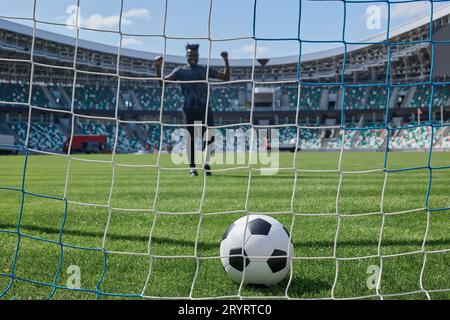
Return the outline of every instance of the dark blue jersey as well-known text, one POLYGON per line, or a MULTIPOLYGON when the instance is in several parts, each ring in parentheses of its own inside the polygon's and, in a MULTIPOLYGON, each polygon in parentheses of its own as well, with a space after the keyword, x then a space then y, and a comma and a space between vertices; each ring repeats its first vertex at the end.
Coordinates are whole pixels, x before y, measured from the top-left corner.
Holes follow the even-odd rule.
MULTIPOLYGON (((180 83, 181 87, 182 93, 184 97, 184 109, 197 108, 206 109, 207 96, 208 92, 208 88, 207 84, 203 82, 204 83, 180 83)), ((205 66, 197 65, 193 67, 187 65, 185 66, 176 68, 166 79, 176 81, 192 81, 201 80, 205 81, 207 77, 206 78, 207 69, 205 66)), ((218 78, 218 71, 210 67, 209 72, 209 78, 218 78)))

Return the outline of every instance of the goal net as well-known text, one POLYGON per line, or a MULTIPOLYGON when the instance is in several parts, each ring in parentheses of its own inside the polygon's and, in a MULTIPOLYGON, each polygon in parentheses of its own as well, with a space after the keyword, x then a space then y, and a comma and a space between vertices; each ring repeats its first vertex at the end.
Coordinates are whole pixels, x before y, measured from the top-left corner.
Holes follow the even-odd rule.
MULTIPOLYGON (((302 9, 307 1, 297 1, 298 21, 297 36, 292 38, 265 38, 258 35, 257 17, 263 1, 253 0, 252 34, 245 38, 228 39, 214 37, 210 30, 218 0, 208 0, 208 30, 206 38, 193 39, 167 33, 167 17, 176 7, 164 0, 162 33, 137 35, 124 32, 127 0, 120 0, 117 31, 96 30, 80 24, 78 10, 71 25, 42 21, 36 16, 39 0, 33 0, 32 16, 19 19, 31 24, 29 53, 0 57, 3 71, 7 64, 30 71, 24 82, 9 83, 12 93, 26 86, 24 101, 11 100, 3 91, 0 104, 12 113, 20 109, 22 122, 11 127, 17 137, 14 145, 2 145, 18 151, 19 157, 0 159, 0 240, 0 299, 28 298, 65 299, 78 298, 197 299, 201 298, 362 299, 414 298, 429 299, 449 298, 450 284, 448 269, 450 258, 448 181, 450 168, 448 152, 435 152, 434 147, 442 135, 448 135, 448 122, 433 120, 437 93, 450 84, 434 75, 435 47, 450 41, 433 39, 437 1, 402 1, 411 5, 423 5, 428 37, 407 41, 391 36, 390 22, 400 1, 378 1, 386 11, 386 35, 372 44, 349 41, 347 9, 364 1, 332 0, 328 2, 341 5, 344 15, 341 38, 331 41, 304 39, 301 35, 302 9), (124 65, 128 62, 122 42, 130 37, 164 39, 162 75, 173 71, 167 46, 169 40, 203 41, 208 44, 207 70, 212 69, 212 46, 220 42, 244 40, 252 42, 249 78, 223 82, 200 80, 208 86, 207 105, 222 103, 211 94, 222 86, 244 86, 250 93, 250 103, 245 110, 248 117, 213 125, 201 124, 208 131, 234 129, 245 131, 244 146, 217 147, 213 159, 235 153, 245 155, 237 165, 212 165, 212 178, 203 170, 204 160, 198 164, 199 178, 188 179, 189 166, 174 164, 166 146, 181 138, 172 133, 187 126, 180 120, 168 122, 165 111, 168 102, 179 99, 179 82, 157 78, 152 60, 139 61, 152 73, 145 76, 124 72, 124 65), (219 248, 224 231, 235 219, 253 214, 266 214, 280 220, 289 232, 294 249, 289 277, 275 287, 266 288, 233 284, 221 267, 219 248), (262 75, 257 52, 260 41, 293 41, 298 43, 298 62, 293 79, 262 75), (338 75, 334 82, 309 78, 303 64, 302 47, 314 43, 333 43, 343 48, 334 65, 338 75), (114 61, 102 72, 81 63, 86 50, 80 34, 94 31, 117 36, 119 40, 114 61), (61 63, 49 64, 41 55, 43 48, 39 27, 46 24, 72 28, 75 34, 69 59, 61 56, 61 63), (379 45, 384 56, 377 61, 371 60, 385 76, 382 82, 356 83, 348 80, 348 73, 358 67, 351 58, 356 46, 379 45), (421 50, 420 46, 431 55, 427 76, 419 81, 392 82, 393 65, 405 51, 421 50), (425 102, 420 109, 423 120, 392 127, 393 96, 412 86, 425 102), (336 124, 306 122, 302 114, 310 103, 303 93, 325 90, 334 97, 333 103, 340 109, 336 124), (372 91, 380 97, 385 119, 369 126, 359 119, 346 121, 358 112, 348 107, 353 103, 349 96, 359 90, 372 91), (276 123, 256 121, 261 107, 266 112, 276 94, 275 88, 285 88, 295 99, 292 116, 276 123), (149 95, 157 115, 150 117, 134 117, 124 111, 140 94, 149 95), (83 140, 88 151, 101 146, 111 153, 88 155, 73 153, 74 143, 86 136, 108 136, 107 140, 83 140), (42 105, 41 99, 57 86, 66 86, 60 101, 68 100, 66 109, 42 105), (72 78, 44 83, 40 76, 45 68, 50 72, 68 72, 72 78), (271 142, 271 156, 279 156, 279 162, 251 162, 271 142), (395 153, 403 146, 404 135, 413 135, 409 148, 426 152, 395 153), (283 136, 281 143, 292 149, 292 153, 277 153, 276 134, 283 136), (360 154, 352 152, 354 148, 364 149, 366 143, 375 143, 377 152, 360 154), (140 132, 148 136, 147 145, 129 138, 140 132), (259 132, 273 129, 272 139, 262 139, 259 132), (97 86, 100 82, 115 93, 110 97, 97 86), (337 152, 308 152, 323 149, 325 143, 337 152), (55 151, 54 144, 67 144, 67 151, 55 151), (103 113, 96 111, 103 98, 107 101, 103 113), (123 155, 142 148, 147 151, 140 155, 123 155), (56 127, 52 120, 56 115, 65 118, 56 127), (130 89, 144 84, 144 92, 130 89)), ((76 8, 83 8, 83 1, 77 0, 76 8)), ((2 15, 2 21, 18 19, 2 15)))

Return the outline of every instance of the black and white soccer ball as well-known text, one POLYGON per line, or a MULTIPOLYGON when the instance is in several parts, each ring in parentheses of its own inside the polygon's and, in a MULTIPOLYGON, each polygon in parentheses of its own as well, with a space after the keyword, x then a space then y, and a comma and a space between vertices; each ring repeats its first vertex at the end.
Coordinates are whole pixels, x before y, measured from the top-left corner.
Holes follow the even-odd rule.
POLYGON ((243 284, 257 284, 269 286, 273 286, 283 280, 289 273, 294 248, 288 232, 280 222, 273 218, 265 215, 248 215, 237 220, 229 226, 223 237, 220 247, 220 251, 221 261, 229 277, 236 282, 241 283, 243 277, 243 284))

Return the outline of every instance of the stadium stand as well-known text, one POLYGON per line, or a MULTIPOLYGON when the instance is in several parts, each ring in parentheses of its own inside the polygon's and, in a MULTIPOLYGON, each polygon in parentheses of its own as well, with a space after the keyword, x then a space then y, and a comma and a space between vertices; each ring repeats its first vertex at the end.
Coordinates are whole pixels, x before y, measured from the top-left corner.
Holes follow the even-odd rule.
POLYGON ((317 130, 309 129, 304 129, 304 128, 300 130, 299 145, 302 150, 313 149, 313 150, 318 149, 320 149, 322 145, 322 141, 317 130))
POLYGON ((355 140, 354 148, 358 149, 376 149, 374 150, 381 148, 385 140, 386 136, 386 130, 380 129, 373 129, 369 130, 364 130, 359 132, 355 140))
POLYGON ((433 107, 434 108, 448 107, 450 104, 450 85, 436 85, 438 86, 434 86, 433 107))
MULTIPOLYGON (((183 98, 180 87, 176 85, 174 85, 166 87, 164 95, 164 111, 181 111, 183 106, 183 98)), ((159 106, 158 109, 159 111, 159 106)))
POLYGON ((366 96, 367 88, 365 87, 348 87, 345 91, 345 104, 346 110, 355 110, 368 109, 368 105, 366 102, 366 96))
POLYGON ((288 109, 292 110, 296 110, 297 106, 298 92, 298 86, 288 86, 285 88, 285 92, 287 93, 289 103, 288 108, 288 109))
MULTIPOLYGON (((161 126, 153 124, 145 124, 145 123, 141 125, 143 134, 142 135, 142 140, 145 146, 149 147, 151 152, 153 152, 155 148, 160 148, 161 138, 161 126)), ((170 126, 163 126, 162 131, 163 133, 162 146, 161 146, 164 150, 171 147, 174 142, 172 135, 177 128, 170 126)), ((180 139, 182 138, 177 138, 180 139)))
POLYGON ((384 109, 386 108, 387 100, 387 90, 385 86, 380 86, 382 87, 370 87, 368 88, 367 97, 367 101, 366 108, 369 109, 384 109))
POLYGON ((320 106, 320 102, 322 95, 323 88, 319 87, 303 86, 300 91, 300 110, 318 110, 320 106))
MULTIPOLYGON (((430 126, 418 126, 418 123, 412 122, 409 124, 412 126, 417 125, 414 127, 404 128, 396 131, 390 139, 389 144, 390 149, 394 150, 397 149, 427 149, 430 147, 431 135, 431 130, 432 130, 430 126)), ((434 144, 436 141, 436 137, 433 142, 434 144)))
POLYGON ((279 131, 279 140, 281 144, 288 144, 290 143, 292 139, 297 139, 297 129, 294 127, 281 127, 279 131))
MULTIPOLYGON (((417 109, 422 109, 421 123, 440 120, 441 125, 447 120, 450 110, 450 94, 449 75, 439 71, 434 88, 429 84, 431 68, 430 43, 419 41, 429 39, 429 25, 414 21, 390 32, 391 42, 407 44, 392 46, 390 66, 391 83, 389 100, 386 86, 387 50, 385 45, 376 43, 377 39, 384 41, 384 34, 366 44, 349 48, 346 57, 338 50, 328 50, 315 54, 302 54, 300 80, 297 73, 298 56, 271 58, 265 66, 255 65, 254 80, 261 81, 283 80, 285 83, 275 85, 257 84, 263 88, 273 89, 273 105, 254 108, 253 120, 256 124, 267 123, 274 125, 296 122, 308 126, 327 126, 327 121, 333 120, 338 126, 341 122, 341 109, 344 102, 346 115, 356 122, 364 115, 364 126, 371 130, 345 130, 344 148, 380 150, 386 143, 385 116, 389 107, 387 123, 400 121, 404 127, 418 124, 417 109), (345 57, 346 73, 343 78, 341 71, 345 57), (433 110, 427 110, 433 93, 433 110), (297 119, 296 111, 298 102, 300 109, 297 119)), ((89 74, 78 73, 75 92, 74 112, 89 115, 90 111, 101 116, 115 111, 117 99, 119 95, 119 116, 128 120, 159 119, 161 105, 162 89, 155 80, 137 81, 132 78, 154 77, 153 59, 159 53, 151 53, 145 56, 133 50, 123 49, 121 53, 124 67, 120 74, 126 76, 117 95, 117 83, 115 78, 95 74, 112 74, 117 71, 115 65, 117 48, 89 42, 81 42, 77 59, 77 69, 93 72, 89 74)), ((69 111, 71 106, 73 74, 71 70, 43 67, 49 65, 70 66, 72 60, 69 53, 74 51, 72 38, 47 32, 36 38, 35 55, 43 66, 36 66, 33 77, 31 105, 40 108, 69 111)), ((27 119, 30 82, 30 67, 26 64, 17 63, 13 68, 2 62, 0 69, 0 119, 6 119, 7 127, 15 133, 17 144, 25 143, 26 123, 7 119, 27 119)), ((245 83, 210 85, 210 107, 217 119, 216 124, 226 124, 247 122, 253 87, 245 83)), ((119 128, 117 150, 122 153, 139 151, 159 144, 160 128, 156 125, 140 126, 138 131, 130 124, 122 123, 119 128)), ((0 53, 2 57, 13 58, 20 54, 27 58, 26 44, 31 43, 32 29, 0 18, 0 53)), ((33 120, 28 146, 44 145, 39 149, 60 152, 62 142, 70 133, 58 120, 66 114, 56 112, 51 125, 33 120), (38 140, 38 132, 47 138, 38 140)), ((343 135, 340 130, 301 129, 299 145, 304 149, 340 149, 343 135)), ((394 150, 427 148, 431 127, 421 126, 392 131, 389 144, 394 150)), ((183 96, 178 85, 172 84, 165 87, 163 111, 169 113, 169 123, 181 123, 183 96)), ((104 134, 108 136, 108 149, 113 147, 115 123, 79 120, 75 131, 86 134, 104 134)), ((250 79, 253 59, 238 59, 233 61, 231 71, 232 81, 250 79)), ((450 9, 433 15, 435 30, 450 29, 450 9)), ((184 57, 168 56, 165 66, 167 73, 184 63, 184 57)), ((280 129, 280 142, 287 143, 295 138, 296 131, 293 127, 280 129)), ((448 137, 440 134, 433 143, 440 148, 448 146, 448 137)), ((164 127, 163 148, 170 143, 170 136, 174 128, 164 127)), ((210 63, 215 67, 222 67, 222 60, 213 58, 210 63)), ((200 63, 205 64, 208 59, 201 59, 200 63)), ((354 122, 350 127, 358 128, 354 122)), ((443 63, 436 59, 435 64, 443 63)))
MULTIPOLYGON (((162 88, 155 83, 147 86, 140 86, 136 85, 131 87, 128 87, 125 89, 131 91, 131 95, 137 98, 138 103, 141 108, 146 111, 159 111, 161 107, 162 88)), ((164 111, 181 111, 183 103, 183 98, 180 87, 176 85, 173 85, 165 87, 164 98, 164 106, 163 104, 164 111)))
POLYGON ((70 109, 71 105, 70 101, 72 94, 72 92, 71 87, 66 87, 62 85, 48 85, 46 84, 44 88, 47 90, 50 95, 50 98, 53 102, 55 109, 70 109))
POLYGON ((441 144, 442 148, 449 149, 450 149, 450 136, 447 136, 443 138, 441 144))
MULTIPOLYGON (((113 150, 115 141, 116 124, 112 122, 107 122, 88 119, 81 119, 77 121, 77 125, 83 134, 88 135, 103 135, 107 136, 107 150, 113 150)), ((129 129, 126 124, 124 125, 119 125, 118 128, 117 143, 116 152, 121 153, 134 153, 139 151, 143 149, 143 147, 139 140, 133 135, 129 129)))
POLYGON ((231 111, 238 110, 239 98, 239 86, 219 86, 215 85, 211 86, 210 97, 210 108, 215 112, 227 112, 231 111))
POLYGON ((76 88, 75 93, 75 108, 83 110, 114 110, 116 106, 116 97, 113 91, 110 87, 103 86, 98 84, 93 85, 88 85, 76 88))
POLYGON ((25 82, 2 82, 0 85, 1 101, 5 102, 14 103, 28 103, 29 88, 29 84, 25 82))
POLYGON ((420 86, 413 87, 412 90, 414 91, 414 95, 412 99, 409 104, 410 109, 411 108, 421 108, 425 109, 429 108, 430 104, 431 92, 431 86, 425 85, 418 85, 420 86))
MULTIPOLYGON (((335 129, 331 130, 323 130, 323 141, 321 142, 322 148, 333 149, 341 149, 342 145, 342 142, 344 142, 344 149, 352 149, 353 145, 354 138, 358 131, 356 130, 346 130, 335 129), (327 136, 326 131, 330 132, 330 136, 328 138, 324 138, 327 136)), ((351 125, 354 127, 356 125, 351 125)))
MULTIPOLYGON (((37 121, 33 121, 30 130, 30 134, 28 146, 32 149, 44 151, 51 152, 61 153, 63 149, 63 145, 66 139, 65 135, 62 131, 57 125, 45 123, 41 123, 37 121)), ((15 134, 15 143, 18 145, 25 145, 28 123, 24 122, 18 122, 16 123, 9 123, 9 127, 15 134)))
POLYGON ((52 107, 49 100, 46 96, 44 92, 42 87, 38 85, 34 85, 32 89, 32 104, 39 107, 50 108, 52 107))
POLYGON ((139 104, 143 110, 154 111, 160 109, 161 105, 161 89, 156 86, 147 87, 147 88, 140 86, 135 86, 126 88, 133 91, 138 98, 139 104))
MULTIPOLYGON (((323 92, 328 88, 327 87, 305 86, 300 86, 300 110, 319 110, 320 105, 323 92)), ((284 92, 287 94, 289 101, 288 110, 296 110, 297 106, 298 92, 298 86, 289 85, 284 88, 284 92)))

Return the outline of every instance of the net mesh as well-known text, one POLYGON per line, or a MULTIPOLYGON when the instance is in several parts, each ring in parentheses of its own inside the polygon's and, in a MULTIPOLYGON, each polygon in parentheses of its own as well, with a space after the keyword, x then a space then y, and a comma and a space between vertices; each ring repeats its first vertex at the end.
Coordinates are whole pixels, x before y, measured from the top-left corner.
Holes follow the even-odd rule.
MULTIPOLYGON (((160 180, 165 171, 188 170, 187 168, 164 168, 161 162, 161 147, 155 164, 122 164, 117 161, 117 149, 121 124, 158 125, 160 132, 160 146, 163 142, 165 128, 181 127, 185 124, 168 124, 163 122, 163 114, 165 87, 170 81, 162 81, 162 94, 159 120, 150 121, 122 120, 119 114, 121 83, 128 78, 120 73, 120 61, 123 37, 129 35, 121 30, 124 4, 122 0, 118 35, 120 39, 118 50, 117 68, 115 74, 86 71, 78 68, 76 59, 79 48, 80 31, 88 28, 80 27, 78 20, 72 27, 76 28, 75 51, 72 67, 48 66, 34 58, 37 24, 46 22, 36 19, 36 4, 39 0, 34 0, 33 17, 29 19, 33 24, 33 33, 30 60, 8 59, 9 62, 25 62, 31 65, 28 102, 21 104, 28 108, 28 123, 24 145, 13 146, 25 154, 21 184, 21 188, 2 186, 0 189, 21 193, 20 212, 15 230, 0 230, 1 234, 18 236, 10 267, 0 271, 0 277, 8 281, 0 297, 6 297, 16 284, 23 282, 51 288, 47 298, 53 298, 58 291, 93 293, 97 297, 168 298, 196 298, 195 289, 200 277, 201 264, 209 260, 219 260, 219 256, 203 256, 199 252, 201 234, 205 218, 229 214, 251 215, 258 212, 252 210, 250 197, 254 176, 266 170, 249 165, 224 169, 214 169, 213 173, 246 169, 248 173, 244 210, 233 210, 221 212, 205 212, 204 207, 208 188, 207 177, 203 175, 203 183, 198 211, 188 212, 169 212, 157 210, 161 184, 160 180), (72 90, 70 110, 63 110, 44 108, 34 105, 32 98, 34 71, 39 66, 74 71, 73 88, 77 87, 77 78, 80 74, 99 76, 103 75, 112 76, 116 81, 114 116, 97 116, 77 112, 75 104, 76 98, 76 89, 72 90), (114 206, 113 198, 117 171, 122 168, 152 168, 156 170, 156 187, 151 209, 138 209, 114 206), (198 215, 198 223, 195 229, 194 254, 178 255, 160 255, 153 253, 153 248, 158 219, 163 216, 198 215), (33 123, 32 110, 49 111, 71 115, 71 137, 67 154, 61 154, 30 148, 30 132, 33 123), (111 121, 115 126, 111 160, 106 161, 79 157, 70 153, 73 140, 76 117, 82 119, 111 121), (71 200, 68 191, 75 160, 91 166, 98 164, 112 165, 107 204, 102 205, 71 200), (107 243, 114 212, 138 213, 154 217, 145 252, 133 252, 108 249, 107 243), (29 191, 26 184, 28 163, 32 153, 52 155, 68 159, 65 181, 64 196, 60 198, 29 191), (63 241, 66 222, 70 218, 69 208, 72 204, 84 208, 98 208, 108 211, 108 216, 101 243, 98 248, 72 245, 63 241), (195 263, 195 270, 188 295, 156 296, 147 293, 154 277, 164 277, 164 274, 153 272, 156 259, 181 260, 192 259, 195 263), (46 282, 35 279, 22 277, 17 274, 17 262, 21 253, 24 240, 55 245, 59 248, 58 266, 52 282, 46 282), (64 208, 64 214, 57 239, 51 240, 47 238, 28 234, 22 227, 24 206, 34 197, 60 202, 64 208), (69 288, 61 283, 64 271, 64 255, 72 249, 80 253, 84 251, 101 253, 102 261, 97 261, 101 271, 94 289, 82 288, 69 288), (143 257, 147 262, 146 276, 139 293, 105 291, 103 284, 111 266, 110 260, 116 255, 129 256, 131 264, 143 257)), ((450 253, 450 248, 431 250, 426 247, 430 231, 430 220, 433 214, 450 210, 450 208, 434 208, 429 205, 433 177, 437 172, 450 169, 450 166, 432 166, 432 161, 434 134, 444 125, 429 122, 407 127, 412 128, 430 127, 431 132, 426 165, 399 169, 389 169, 389 143, 385 144, 384 167, 377 169, 353 171, 344 171, 343 162, 346 133, 369 130, 369 128, 348 128, 345 123, 346 102, 345 95, 346 90, 367 86, 363 84, 350 84, 345 81, 348 46, 361 44, 346 40, 346 17, 348 5, 362 1, 339 0, 345 10, 341 41, 334 41, 344 47, 344 53, 340 81, 333 83, 310 83, 301 80, 301 49, 303 44, 317 42, 300 38, 300 20, 303 2, 299 2, 298 36, 294 38, 278 39, 263 39, 257 37, 256 17, 258 12, 258 1, 254 0, 253 16, 253 36, 245 38, 254 42, 252 73, 250 81, 252 85, 252 100, 249 123, 235 123, 256 129, 295 127, 297 142, 303 130, 333 129, 342 131, 337 169, 301 169, 297 167, 298 149, 294 153, 292 166, 279 168, 279 172, 290 172, 293 178, 290 206, 290 210, 270 213, 275 215, 291 217, 290 234, 296 233, 295 220, 304 217, 330 217, 336 219, 332 254, 321 256, 301 256, 294 254, 292 263, 306 263, 310 261, 331 262, 335 265, 331 290, 327 299, 385 298, 423 294, 430 300, 433 293, 450 291, 450 284, 440 289, 429 289, 423 284, 429 256, 450 253), (300 48, 296 82, 298 94, 295 123, 284 125, 258 125, 253 122, 255 88, 259 85, 279 85, 293 81, 259 81, 255 75, 257 41, 297 41, 300 48), (305 126, 298 122, 301 103, 301 89, 310 86, 324 86, 333 85, 342 88, 341 124, 336 126, 305 126), (296 211, 295 202, 302 174, 327 173, 337 174, 339 181, 336 194, 334 213, 304 213, 296 211), (341 211, 340 204, 344 176, 380 174, 384 175, 380 203, 380 211, 349 214, 341 211), (388 178, 399 173, 426 170, 428 177, 425 200, 422 207, 393 212, 385 212, 385 196, 388 178), (383 253, 383 242, 386 220, 391 216, 405 216, 419 212, 426 216, 426 224, 420 249, 389 254, 383 253), (370 216, 381 217, 381 223, 378 233, 377 254, 342 257, 339 253, 339 240, 341 236, 343 220, 370 216), (419 256, 422 262, 418 274, 419 289, 401 292, 385 293, 381 290, 384 266, 389 258, 419 256), (352 261, 358 262, 366 260, 374 261, 380 267, 374 293, 362 296, 337 296, 336 292, 347 262, 352 261)), ((387 6, 387 33, 384 42, 387 48, 387 62, 385 83, 377 86, 384 87, 387 92, 385 103, 385 125, 372 129, 384 129, 387 133, 387 142, 396 129, 389 126, 388 115, 392 90, 403 85, 391 83, 390 64, 393 46, 389 30, 392 1, 379 1, 387 6)), ((210 67, 212 44, 216 41, 245 39, 212 39, 211 34, 211 23, 214 0, 209 1, 208 36, 201 39, 209 42, 207 69, 210 67)), ((433 94, 436 87, 447 83, 433 81, 433 58, 428 81, 412 85, 430 85, 429 106, 429 119, 432 118, 433 94)), ((433 16, 435 1, 426 1, 430 6, 429 39, 418 41, 429 45, 433 54, 436 43, 444 41, 433 40, 433 16)), ((167 54, 167 43, 169 39, 185 39, 169 36, 166 31, 169 0, 165 0, 164 8, 164 22, 163 33, 155 36, 164 38, 164 59, 167 54)), ((259 298, 260 294, 244 294, 245 288, 242 283, 235 294, 219 296, 203 296, 200 298, 259 298)), ((283 293, 272 298, 296 299, 289 291, 295 281, 293 268, 283 293)), ((231 125, 209 127, 204 124, 208 130, 226 128, 231 125)), ((209 90, 218 83, 205 80, 209 90)), ((131 78, 135 80, 161 80, 150 76, 150 78, 131 78)), ((245 83, 249 80, 235 80, 228 83, 245 83)), ((257 138, 252 134, 250 140, 253 145, 257 138)), ((417 3, 412 0, 401 3, 417 3)), ((250 157, 254 150, 249 148, 250 157)), ((9 101, 2 101, 6 106, 9 101)))

